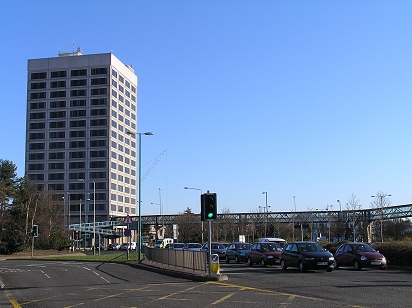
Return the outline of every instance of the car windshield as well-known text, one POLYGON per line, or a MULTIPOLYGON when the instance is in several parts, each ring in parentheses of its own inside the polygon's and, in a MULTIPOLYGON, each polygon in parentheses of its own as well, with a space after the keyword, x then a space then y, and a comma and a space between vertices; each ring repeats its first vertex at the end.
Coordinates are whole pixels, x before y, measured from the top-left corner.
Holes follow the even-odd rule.
POLYGON ((314 243, 299 243, 298 245, 299 251, 304 252, 320 252, 326 250, 318 244, 314 243))
POLYGON ((249 244, 238 244, 235 246, 236 250, 249 250, 250 246, 249 244))
POLYGON ((226 249, 226 246, 223 244, 212 244, 211 247, 213 249, 226 249))
POLYGON ((354 245, 354 247, 353 247, 356 252, 375 252, 375 250, 369 245, 365 244, 361 244, 359 245, 354 245))
POLYGON ((282 249, 278 244, 272 243, 266 243, 261 245, 262 249, 262 251, 282 251, 282 249))
POLYGON ((187 247, 190 248, 201 248, 202 247, 201 244, 188 244, 187 247))

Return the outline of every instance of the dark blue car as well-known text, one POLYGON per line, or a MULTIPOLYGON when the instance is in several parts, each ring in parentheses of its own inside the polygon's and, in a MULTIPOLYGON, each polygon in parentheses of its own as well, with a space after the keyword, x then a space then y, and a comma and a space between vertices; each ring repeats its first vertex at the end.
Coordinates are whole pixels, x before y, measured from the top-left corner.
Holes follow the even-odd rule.
POLYGON ((237 263, 243 262, 247 262, 248 260, 248 256, 251 244, 250 243, 240 242, 236 242, 231 244, 230 244, 226 251, 226 263, 228 263, 232 260, 233 260, 237 263))

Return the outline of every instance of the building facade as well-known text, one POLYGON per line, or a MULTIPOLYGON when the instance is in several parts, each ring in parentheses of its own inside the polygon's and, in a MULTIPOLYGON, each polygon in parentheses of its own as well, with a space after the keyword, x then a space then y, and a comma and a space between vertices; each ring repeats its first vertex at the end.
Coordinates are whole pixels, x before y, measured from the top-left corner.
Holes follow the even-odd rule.
POLYGON ((27 114, 26 133, 26 172, 31 180, 40 188, 62 196, 65 207, 66 223, 92 222, 95 214, 97 222, 108 220, 113 216, 136 215, 136 181, 137 165, 136 161, 137 95, 138 80, 131 66, 124 64, 111 53, 88 55, 84 55, 78 50, 77 52, 61 54, 58 57, 28 60, 27 114))

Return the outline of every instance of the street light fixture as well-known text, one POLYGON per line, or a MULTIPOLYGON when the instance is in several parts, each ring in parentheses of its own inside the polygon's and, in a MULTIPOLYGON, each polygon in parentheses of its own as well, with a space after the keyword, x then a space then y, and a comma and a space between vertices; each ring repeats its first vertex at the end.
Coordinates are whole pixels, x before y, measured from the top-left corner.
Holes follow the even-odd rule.
POLYGON ((267 230, 268 214, 268 193, 266 192, 262 192, 263 195, 264 193, 266 198, 265 213, 266 218, 265 227, 265 238, 267 235, 267 230))
MULTIPOLYGON (((96 215, 96 184, 94 180, 93 183, 93 255, 97 254, 96 253, 96 215)), ((99 244, 99 254, 100 256, 100 241, 99 244)))
MULTIPOLYGON (((204 223, 205 222, 201 221, 201 239, 203 245, 204 242, 204 223)), ((201 191, 200 192, 201 196, 203 193, 201 189, 197 188, 188 187, 184 187, 184 189, 195 190, 201 191)))
POLYGON ((142 229, 141 222, 142 224, 141 205, 141 153, 141 136, 144 135, 149 136, 153 135, 153 132, 148 132, 142 133, 127 131, 126 134, 138 137, 138 153, 139 151, 138 164, 139 169, 138 172, 138 184, 137 182, 138 188, 138 211, 139 215, 138 236, 138 261, 142 260, 141 259, 142 245, 142 229))
POLYGON ((164 236, 164 224, 163 211, 163 207, 161 203, 159 204, 160 203, 151 202, 151 204, 155 205, 159 205, 160 212, 159 210, 159 212, 161 216, 162 220, 162 230, 164 236))

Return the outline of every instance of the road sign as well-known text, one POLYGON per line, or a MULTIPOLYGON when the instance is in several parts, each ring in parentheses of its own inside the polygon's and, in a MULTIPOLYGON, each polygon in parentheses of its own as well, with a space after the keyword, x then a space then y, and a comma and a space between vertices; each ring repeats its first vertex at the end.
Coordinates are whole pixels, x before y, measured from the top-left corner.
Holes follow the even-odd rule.
POLYGON ((126 229, 124 232, 124 236, 131 236, 131 230, 130 229, 126 229))
POLYGON ((126 224, 132 224, 132 220, 129 215, 127 215, 124 220, 123 223, 126 224))

